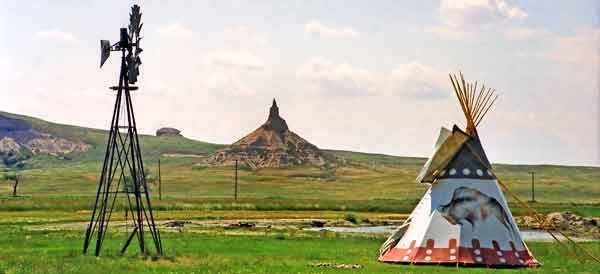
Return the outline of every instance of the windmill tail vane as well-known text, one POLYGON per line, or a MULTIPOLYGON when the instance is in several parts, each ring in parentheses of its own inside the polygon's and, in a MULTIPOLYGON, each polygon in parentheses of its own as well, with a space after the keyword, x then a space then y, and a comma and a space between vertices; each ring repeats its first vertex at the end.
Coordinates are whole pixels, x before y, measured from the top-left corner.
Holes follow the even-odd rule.
POLYGON ((499 95, 495 94, 495 89, 487 88, 483 84, 479 88, 477 82, 466 82, 463 75, 460 71, 458 76, 449 73, 449 77, 452 83, 456 97, 458 98, 462 111, 465 116, 467 125, 465 132, 472 136, 477 136, 477 131, 476 129, 497 99, 499 95))

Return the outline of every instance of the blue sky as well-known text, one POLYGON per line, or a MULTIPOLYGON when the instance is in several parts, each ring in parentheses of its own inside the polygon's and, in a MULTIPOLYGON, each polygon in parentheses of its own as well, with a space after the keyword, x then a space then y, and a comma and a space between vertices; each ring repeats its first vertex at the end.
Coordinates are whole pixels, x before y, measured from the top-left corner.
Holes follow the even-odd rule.
POLYGON ((119 27, 127 24, 129 7, 133 2, 142 4, 144 31, 140 90, 134 97, 141 132, 152 133, 161 126, 176 126, 188 137, 218 143, 231 143, 260 125, 266 117, 271 98, 276 97, 283 115, 292 129, 320 147, 425 157, 430 154, 440 126, 465 125, 446 74, 462 70, 468 79, 480 81, 498 90, 500 99, 478 129, 489 157, 494 162, 600 165, 598 71, 598 1, 519 1, 497 0, 425 1, 16 1, 0 0, 0 80, 4 88, 0 109, 39 117, 52 121, 101 128, 108 126, 113 94, 105 88, 116 82, 117 58, 112 58, 102 70, 98 69, 100 39, 117 39, 119 27))

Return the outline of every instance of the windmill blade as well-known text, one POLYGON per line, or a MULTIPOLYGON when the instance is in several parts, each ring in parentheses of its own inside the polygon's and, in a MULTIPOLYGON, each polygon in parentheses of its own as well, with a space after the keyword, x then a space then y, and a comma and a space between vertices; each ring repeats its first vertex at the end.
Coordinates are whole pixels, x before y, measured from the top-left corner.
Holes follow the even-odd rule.
POLYGON ((140 74, 139 67, 142 63, 140 57, 139 57, 143 50, 140 46, 141 39, 140 35, 143 24, 141 21, 142 13, 141 13, 139 5, 133 5, 131 9, 129 24, 128 28, 130 33, 130 42, 133 46, 130 50, 126 60, 127 62, 127 69, 128 79, 129 83, 133 84, 136 82, 139 75, 140 74))
POLYGON ((111 47, 110 42, 107 40, 101 40, 100 43, 101 55, 100 64, 100 68, 102 67, 105 62, 106 62, 110 55, 111 47))
MULTIPOLYGON (((139 33, 141 32, 143 25, 143 23, 141 23, 138 28, 136 34, 137 37, 139 37, 139 33)), ((140 37, 139 39, 141 39, 140 37)))
POLYGON ((130 20, 129 29, 131 36, 135 35, 136 39, 139 37, 139 34, 141 30, 142 25, 141 20, 142 13, 140 12, 140 8, 138 5, 134 5, 131 10, 130 16, 130 20))
POLYGON ((133 62, 128 65, 128 80, 130 84, 134 84, 137 82, 137 78, 139 74, 139 70, 137 65, 133 62))

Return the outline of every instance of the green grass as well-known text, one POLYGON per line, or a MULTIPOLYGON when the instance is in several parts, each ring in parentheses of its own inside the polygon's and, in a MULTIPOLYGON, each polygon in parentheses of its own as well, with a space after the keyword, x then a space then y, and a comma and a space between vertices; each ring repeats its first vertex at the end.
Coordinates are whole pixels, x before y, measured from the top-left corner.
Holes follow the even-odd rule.
MULTIPOLYGON (((413 182, 420 167, 420 163, 382 164, 374 169, 360 161, 324 170, 314 167, 302 166, 284 169, 239 170, 239 199, 237 203, 231 199, 233 195, 233 167, 201 167, 202 158, 181 158, 163 157, 162 162, 163 201, 154 201, 157 210, 190 209, 227 209, 290 210, 348 210, 352 211, 409 213, 429 186, 413 182)), ((10 181, 0 181, 0 210, 82 210, 90 208, 97 189, 100 164, 85 162, 76 165, 27 169, 20 172, 19 198, 8 197, 12 190, 10 181)), ((600 216, 600 184, 596 183, 600 175, 600 168, 576 167, 534 166, 529 167, 497 165, 498 174, 514 193, 524 200, 528 199, 530 190, 528 170, 535 170, 538 178, 535 208, 542 212, 563 211, 569 210, 585 216, 600 216)), ((506 195, 514 214, 519 215, 527 213, 512 197, 506 195)), ((149 160, 146 167, 150 172, 150 178, 157 178, 157 165, 149 160)), ((157 183, 151 179, 150 187, 153 197, 157 196, 157 183)))
MULTIPOLYGON (((455 267, 389 265, 376 262, 376 251, 383 240, 381 236, 354 237, 331 234, 323 238, 317 233, 298 233, 292 230, 265 232, 258 231, 260 235, 229 235, 221 230, 163 234, 167 257, 156 260, 135 255, 135 251, 121 258, 115 252, 122 241, 107 241, 105 256, 100 259, 81 255, 82 231, 29 231, 31 227, 88 221, 96 192, 106 138, 106 131, 50 123, 29 117, 0 113, 29 121, 37 130, 73 140, 83 140, 93 148, 86 153, 68 155, 64 158, 52 156, 36 156, 26 161, 24 170, 19 170, 19 197, 10 197, 12 181, 0 181, 0 273, 275 273, 456 273, 455 267), (359 270, 320 268, 308 266, 320 262, 328 262, 363 265, 359 270)), ((401 220, 412 210, 428 186, 413 181, 426 159, 331 150, 326 151, 337 159, 337 167, 322 169, 305 165, 284 169, 239 170, 239 200, 233 201, 233 167, 205 167, 203 157, 224 146, 177 137, 157 137, 144 135, 140 137, 146 169, 149 173, 152 200, 158 219, 198 220, 239 219, 320 219, 378 223, 401 220), (162 166, 163 200, 157 201, 157 162, 160 156, 162 166), (195 157, 167 157, 166 154, 193 154, 195 157)), ((541 212, 572 211, 580 215, 600 217, 600 167, 498 164, 493 166, 504 183, 522 199, 527 200, 530 194, 530 171, 536 172, 536 203, 531 205, 541 212)), ((567 258, 555 243, 530 243, 531 250, 545 265, 540 269, 497 270, 504 273, 600 273, 599 265, 567 258)), ((526 210, 506 194, 514 215, 526 214, 526 210)), ((595 254, 600 254, 600 242, 583 244, 595 254)), ((488 273, 486 268, 463 268, 461 273, 488 273)), ((15 170, 4 167, 0 169, 0 176, 14 174, 15 170)), ((123 215, 120 211, 115 215, 118 220, 123 215)))
MULTIPOLYGON (((82 239, 82 231, 58 231, 34 232, 11 226, 3 226, 0 231, 0 273, 133 273, 305 273, 457 273, 455 266, 425 266, 388 264, 377 262, 377 251, 384 237, 362 237, 344 236, 332 233, 324 235, 316 233, 299 235, 289 231, 279 231, 265 232, 260 236, 238 235, 226 235, 218 231, 203 233, 163 233, 163 244, 165 248, 165 257, 157 259, 137 255, 137 245, 132 245, 124 257, 117 256, 124 234, 111 234, 104 246, 102 258, 81 255, 82 239), (363 267, 359 269, 343 269, 323 268, 310 266, 322 262, 329 262, 339 264, 358 264, 363 267)), ((600 265, 587 261, 566 257, 564 251, 555 243, 529 243, 531 251, 545 266, 534 269, 495 269, 494 273, 598 273, 600 265)), ((485 268, 460 268, 459 273, 487 273, 492 270, 485 268)), ((597 254, 600 253, 600 242, 583 244, 586 248, 597 254)))
MULTIPOLYGON (((232 167, 207 167, 203 165, 205 156, 224 146, 177 137, 159 137, 143 135, 141 142, 146 169, 149 173, 151 193, 156 197, 157 160, 161 157, 164 201, 155 202, 158 210, 201 209, 315 210, 325 210, 409 213, 428 186, 413 181, 426 159, 415 157, 404 157, 334 150, 326 150, 337 160, 337 167, 323 168, 304 166, 283 169, 239 170, 239 202, 232 202, 234 171, 232 167), (192 154, 196 157, 166 157, 170 154, 192 154)), ((11 181, 0 181, 0 210, 78 210, 89 209, 97 188, 100 165, 107 136, 106 131, 51 123, 39 119, 0 112, 0 114, 26 120, 37 130, 70 139, 84 141, 92 145, 92 149, 86 153, 70 155, 64 159, 52 156, 36 156, 25 162, 26 169, 19 171, 19 193, 22 197, 15 199, 5 197, 11 192, 11 181)), ((517 165, 495 164, 496 173, 511 190, 524 200, 530 198, 530 171, 536 172, 536 209, 543 212, 570 210, 582 215, 600 216, 600 167, 536 165, 517 165)), ((506 195, 513 211, 517 215, 526 213, 511 196, 506 195)), ((0 178, 13 174, 14 170, 3 168, 0 172, 0 178)))

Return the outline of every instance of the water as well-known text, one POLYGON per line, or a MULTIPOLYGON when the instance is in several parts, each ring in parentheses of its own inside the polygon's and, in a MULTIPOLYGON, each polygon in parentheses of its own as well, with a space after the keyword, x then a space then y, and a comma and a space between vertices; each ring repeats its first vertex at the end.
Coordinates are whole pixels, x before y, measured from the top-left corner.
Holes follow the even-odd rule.
MULTIPOLYGON (((397 226, 371 226, 349 227, 337 227, 333 227, 313 228, 305 228, 305 230, 315 231, 319 231, 323 230, 341 233, 360 233, 383 234, 390 234, 394 232, 397 228, 397 226)), ((548 232, 541 230, 521 230, 521 235, 523 240, 530 241, 555 241, 552 237, 548 232)), ((577 241, 594 241, 594 239, 586 238, 571 238, 577 241)), ((560 240, 564 240, 564 238, 556 233, 555 234, 560 240)))
POLYGON ((345 233, 363 233, 386 234, 390 234, 394 232, 397 228, 396 226, 362 226, 360 227, 329 227, 317 228, 313 227, 309 228, 305 228, 305 230, 318 231, 325 230, 334 232, 345 233))

